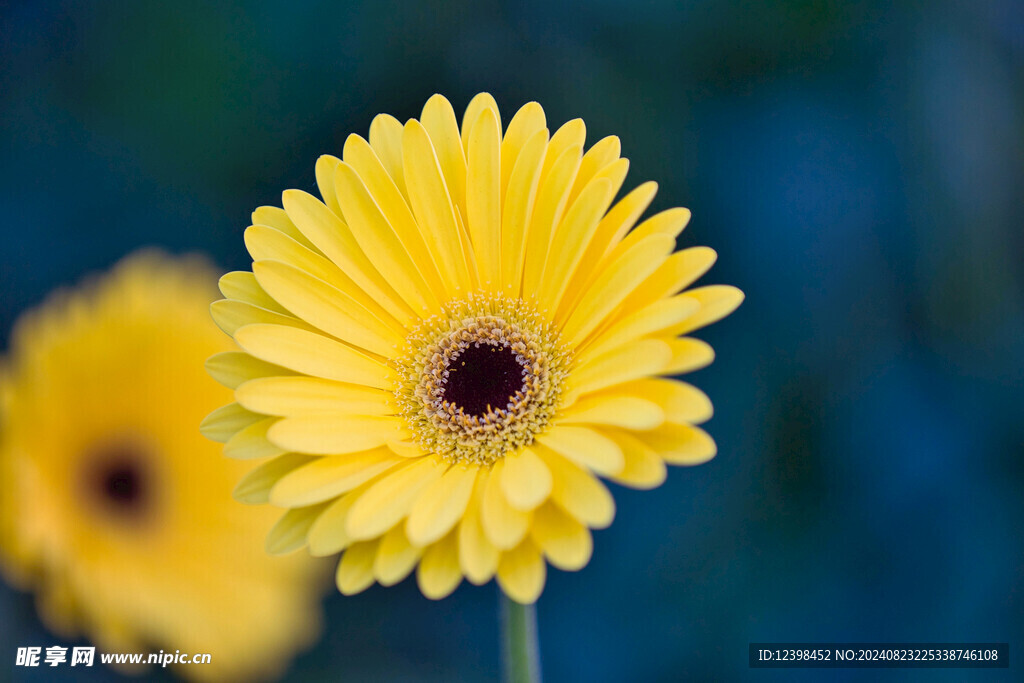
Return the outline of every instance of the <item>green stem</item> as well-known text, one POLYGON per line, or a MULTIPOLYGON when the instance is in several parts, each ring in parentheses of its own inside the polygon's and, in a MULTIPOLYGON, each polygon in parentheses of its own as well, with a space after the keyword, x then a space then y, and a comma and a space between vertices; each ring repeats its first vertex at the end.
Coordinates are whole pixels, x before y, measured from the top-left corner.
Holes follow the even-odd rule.
POLYGON ((501 608, 502 638, 502 655, 505 680, 509 683, 541 683, 541 678, 536 614, 535 605, 522 605, 511 600, 499 589, 501 608))

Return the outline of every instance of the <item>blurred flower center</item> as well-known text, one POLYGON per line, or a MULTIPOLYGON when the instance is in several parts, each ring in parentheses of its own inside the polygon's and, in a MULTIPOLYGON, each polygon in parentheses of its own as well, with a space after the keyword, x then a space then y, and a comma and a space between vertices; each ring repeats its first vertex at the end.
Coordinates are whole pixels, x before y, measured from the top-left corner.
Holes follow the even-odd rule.
POLYGON ((526 368, 518 361, 509 346, 489 342, 483 344, 475 343, 464 348, 447 363, 447 377, 442 381, 441 392, 443 399, 463 410, 465 414, 479 416, 491 411, 493 407, 506 408, 516 394, 525 390, 524 375, 526 368))
POLYGON ((85 459, 85 493, 90 502, 110 516, 133 520, 146 516, 153 506, 154 490, 152 478, 145 449, 137 442, 124 440, 104 443, 90 450, 85 459))

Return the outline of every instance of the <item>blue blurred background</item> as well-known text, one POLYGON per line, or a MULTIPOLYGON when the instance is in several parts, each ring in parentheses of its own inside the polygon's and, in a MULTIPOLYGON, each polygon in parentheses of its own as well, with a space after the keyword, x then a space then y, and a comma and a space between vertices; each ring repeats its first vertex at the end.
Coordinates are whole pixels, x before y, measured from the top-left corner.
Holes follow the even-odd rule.
MULTIPOLYGON (((720 260, 705 281, 738 284, 748 295, 737 314, 700 334, 718 350, 718 361, 693 378, 715 401, 716 417, 707 425, 721 452, 708 466, 671 472, 667 483, 653 492, 615 491, 619 512, 612 528, 597 533, 593 561, 580 574, 552 571, 539 607, 544 669, 550 681, 902 679, 895 671, 750 671, 748 641, 1009 641, 1012 663, 1024 655, 1024 540, 1024 229, 1024 5, 1014 0, 914 3, 834 1, 448 2, 94 3, 0 2, 0 344, 20 311, 39 303, 50 289, 107 267, 135 247, 157 244, 175 252, 205 251, 223 270, 249 267, 241 236, 253 207, 279 203, 283 188, 314 189, 313 163, 382 112, 412 118, 434 91, 448 96, 459 114, 474 93, 490 90, 507 116, 528 100, 540 101, 553 125, 582 116, 591 141, 616 133, 632 163, 627 188, 653 178, 662 186, 654 207, 689 206, 695 216, 680 243, 713 246, 720 260)), ((327 634, 317 647, 296 660, 288 680, 491 680, 499 674, 496 588, 464 586, 442 603, 429 602, 410 581, 353 598, 329 597, 327 634)), ((56 643, 38 624, 31 597, 1 589, 0 659, 13 661, 15 645, 56 643)), ((922 680, 965 680, 971 671, 919 672, 922 680)), ((979 672, 985 680, 1019 678, 1012 670, 979 672)), ((114 677, 98 667, 91 680, 114 677)))

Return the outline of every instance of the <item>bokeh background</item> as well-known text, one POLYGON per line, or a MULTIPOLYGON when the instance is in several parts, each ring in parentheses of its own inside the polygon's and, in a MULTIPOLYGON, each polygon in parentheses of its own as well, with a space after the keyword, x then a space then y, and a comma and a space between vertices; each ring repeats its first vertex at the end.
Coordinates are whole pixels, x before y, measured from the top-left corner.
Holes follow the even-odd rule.
MULTIPOLYGON (((411 118, 433 92, 443 93, 460 112, 477 91, 491 91, 507 117, 529 99, 543 103, 551 125, 582 116, 591 140, 617 133, 632 164, 627 188, 653 178, 662 188, 653 208, 689 206, 695 216, 680 243, 711 245, 721 256, 705 282, 737 284, 748 296, 736 315, 698 335, 715 345, 719 360, 693 378, 715 401, 716 415, 708 426, 721 452, 708 466, 673 472, 655 492, 615 491, 619 512, 612 528, 596 533, 594 558, 580 574, 552 571, 539 607, 544 669, 550 681, 903 679, 894 671, 751 671, 746 663, 748 641, 1009 641, 1012 670, 973 672, 986 680, 1018 678, 1024 643, 1024 229, 1024 5, 1014 0, 907 2, 776 1, 402 2, 49 2, 10 0, 0 4, 0 345, 18 313, 141 245, 206 254, 224 270, 249 267, 241 236, 254 206, 279 203, 283 188, 314 190, 313 162, 383 112, 411 118)), ((498 676, 497 589, 464 585, 443 603, 429 602, 410 579, 398 587, 327 599, 328 628, 320 644, 296 660, 288 680, 491 680, 498 676)), ((40 626, 30 597, 0 589, 0 678, 27 676, 13 667, 15 646, 59 643, 40 626)), ((965 680, 972 671, 917 672, 922 680, 965 680)), ((97 666, 89 681, 115 677, 97 666)))

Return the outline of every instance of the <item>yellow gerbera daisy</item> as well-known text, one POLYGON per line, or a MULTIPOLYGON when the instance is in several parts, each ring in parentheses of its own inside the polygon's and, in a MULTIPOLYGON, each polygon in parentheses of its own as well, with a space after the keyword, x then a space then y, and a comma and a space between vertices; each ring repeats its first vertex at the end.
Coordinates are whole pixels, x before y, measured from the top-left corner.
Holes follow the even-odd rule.
POLYGON ((293 653, 311 643, 319 630, 322 568, 310 558, 275 558, 265 554, 262 539, 272 525, 272 510, 254 512, 232 499, 230 493, 246 465, 228 460, 195 430, 205 414, 230 398, 230 392, 209 381, 201 366, 206 357, 232 347, 208 318, 210 268, 198 262, 173 260, 151 253, 129 258, 110 275, 81 289, 56 295, 41 308, 23 316, 14 329, 0 388, 0 566, 14 584, 36 592, 41 616, 50 627, 66 638, 84 634, 104 653, 210 653, 212 663, 175 666, 182 675, 207 680, 262 679, 281 671, 293 653))
POLYGON ((660 212, 633 228, 655 195, 655 183, 643 184, 612 205, 628 171, 616 137, 604 138, 584 153, 584 122, 571 120, 549 136, 543 109, 533 102, 520 109, 503 132, 494 98, 482 93, 470 102, 460 128, 450 103, 437 94, 426 103, 420 121, 376 116, 367 139, 349 136, 340 159, 323 155, 315 166, 322 201, 296 189, 283 193, 283 209, 259 207, 245 235, 254 270, 225 274, 213 315, 244 351, 216 356, 207 363, 212 376, 235 390, 235 402, 208 417, 206 431, 226 436, 228 456, 267 459, 242 482, 242 496, 289 508, 270 537, 270 549, 284 552, 306 545, 315 556, 344 552, 335 578, 344 594, 398 582, 416 568, 421 591, 431 599, 446 596, 465 578, 478 585, 495 576, 507 595, 522 604, 535 601, 545 583, 545 561, 564 570, 581 569, 592 555, 591 530, 611 523, 615 504, 597 475, 636 488, 653 488, 665 479, 665 464, 698 465, 715 455, 714 441, 695 425, 711 417, 711 403, 699 389, 667 377, 704 367, 714 358, 709 345, 684 335, 731 312, 743 297, 734 287, 708 286, 678 294, 711 267, 716 253, 705 247, 672 253, 690 214, 685 208, 660 212))

